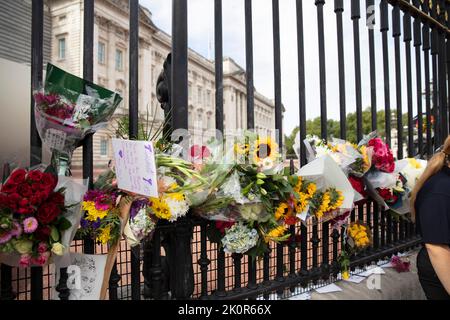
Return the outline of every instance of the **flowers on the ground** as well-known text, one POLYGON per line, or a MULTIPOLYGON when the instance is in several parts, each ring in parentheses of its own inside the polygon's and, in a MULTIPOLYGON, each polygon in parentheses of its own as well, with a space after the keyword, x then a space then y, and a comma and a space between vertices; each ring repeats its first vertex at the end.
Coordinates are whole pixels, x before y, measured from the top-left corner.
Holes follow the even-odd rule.
POLYGON ((410 270, 410 264, 411 264, 408 258, 402 258, 398 256, 393 256, 390 261, 393 268, 399 273, 409 272, 410 270))
POLYGON ((42 266, 48 262, 52 246, 59 241, 63 232, 71 228, 72 224, 64 216, 68 208, 65 204, 65 190, 61 188, 56 190, 58 179, 53 174, 36 170, 15 169, 0 189, 0 252, 20 255, 19 264, 22 268, 34 265, 42 266))

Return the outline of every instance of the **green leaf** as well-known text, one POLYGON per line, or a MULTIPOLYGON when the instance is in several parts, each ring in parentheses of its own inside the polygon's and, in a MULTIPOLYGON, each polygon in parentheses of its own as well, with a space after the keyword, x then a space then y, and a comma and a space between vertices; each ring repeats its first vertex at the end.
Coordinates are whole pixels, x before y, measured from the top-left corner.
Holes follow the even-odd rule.
POLYGON ((63 231, 67 230, 72 226, 71 222, 64 217, 61 217, 59 221, 59 230, 63 231))
POLYGON ((60 239, 60 234, 58 230, 55 226, 53 226, 51 227, 51 231, 50 235, 51 239, 55 242, 58 242, 60 239))

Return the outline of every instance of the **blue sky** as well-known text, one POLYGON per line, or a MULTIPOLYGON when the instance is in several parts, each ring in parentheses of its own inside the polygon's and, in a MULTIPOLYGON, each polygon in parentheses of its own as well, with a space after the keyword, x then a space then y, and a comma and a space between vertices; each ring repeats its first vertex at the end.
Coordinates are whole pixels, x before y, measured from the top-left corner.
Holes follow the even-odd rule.
MULTIPOLYGON (((282 73, 282 99, 286 109, 284 120, 285 133, 289 133, 298 123, 299 114, 296 16, 296 0, 280 0, 281 55, 282 73)), ((272 0, 253 0, 254 59, 254 68, 255 86, 258 91, 270 98, 274 96, 272 21, 272 0)), ((307 118, 320 116, 318 39, 316 6, 312 0, 303 1, 305 38, 306 96, 307 118)), ((214 58, 214 0, 188 0, 188 21, 189 47, 207 57, 214 58)), ((339 92, 336 23, 336 16, 334 12, 334 1, 326 1, 325 9, 325 35, 327 82, 327 98, 328 118, 339 119, 339 92)), ((223 4, 224 55, 231 57, 245 68, 244 0, 225 0, 223 4)), ((346 92, 347 112, 354 112, 356 108, 353 42, 353 28, 350 16, 350 0, 344 0, 344 36, 346 80, 346 92)), ((368 40, 368 30, 366 26, 365 1, 361 1, 362 12, 360 22, 362 80, 362 96, 363 108, 370 106, 370 78, 368 40)), ((171 0, 141 0, 140 4, 150 9, 155 24, 167 33, 171 33, 171 0)), ((383 73, 381 35, 379 28, 379 0, 375 0, 376 18, 375 35, 376 47, 377 109, 384 109, 383 73)), ((390 29, 390 66, 391 108, 395 110, 395 93, 394 44, 390 29)), ((405 48, 402 40, 402 83, 406 84, 406 74, 404 60, 405 48)), ((412 46, 413 90, 415 90, 415 59, 414 48, 412 46)), ((406 94, 403 92, 403 108, 406 112, 406 94)), ((414 108, 416 111, 416 99, 414 93, 414 108)))

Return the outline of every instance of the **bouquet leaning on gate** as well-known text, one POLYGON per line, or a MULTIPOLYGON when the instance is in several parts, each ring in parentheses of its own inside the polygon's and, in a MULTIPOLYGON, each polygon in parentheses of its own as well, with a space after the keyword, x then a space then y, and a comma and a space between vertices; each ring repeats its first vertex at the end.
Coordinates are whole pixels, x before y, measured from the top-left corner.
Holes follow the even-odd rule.
POLYGON ((66 72, 49 63, 47 69, 45 83, 42 89, 34 93, 36 126, 43 143, 52 153, 52 161, 58 166, 60 174, 65 175, 68 170, 73 151, 82 144, 84 139, 98 130, 104 128, 122 100, 119 94, 115 93, 86 80, 80 78, 66 72))

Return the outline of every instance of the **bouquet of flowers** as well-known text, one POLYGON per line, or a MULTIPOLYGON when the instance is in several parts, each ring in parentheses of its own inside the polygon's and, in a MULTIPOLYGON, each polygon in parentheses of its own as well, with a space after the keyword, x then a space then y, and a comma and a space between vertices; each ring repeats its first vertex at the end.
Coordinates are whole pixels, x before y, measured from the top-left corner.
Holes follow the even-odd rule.
POLYGON ((418 180, 421 176, 426 168, 427 164, 426 160, 417 159, 413 158, 408 158, 397 161, 395 165, 398 171, 406 180, 405 186, 409 191, 413 190, 418 180))
POLYGON ((128 222, 125 226, 124 231, 124 235, 128 243, 132 247, 138 245, 145 239, 150 239, 151 235, 154 230, 156 226, 157 219, 153 214, 151 210, 151 202, 147 199, 138 199, 132 202, 130 213, 130 217, 128 222))
POLYGON ((330 156, 326 155, 313 161, 298 171, 296 180, 292 180, 294 183, 294 209, 297 214, 304 222, 309 217, 314 217, 315 222, 333 219, 349 211, 353 208, 354 196, 354 190, 341 169, 330 156))
POLYGON ((122 99, 118 94, 96 85, 66 72, 49 63, 47 67, 45 84, 44 88, 34 94, 36 127, 43 142, 53 153, 54 161, 63 171, 67 169, 69 164, 72 153, 82 142, 85 137, 106 126, 107 122, 113 114, 122 99))
POLYGON ((224 148, 220 142, 214 147, 210 146, 211 153, 205 164, 200 169, 200 173, 209 181, 195 195, 193 208, 194 212, 211 221, 208 233, 210 240, 223 246, 226 252, 235 253, 244 253, 254 257, 263 255, 268 249, 269 241, 280 242, 286 241, 291 237, 287 231, 286 222, 293 223, 297 221, 289 200, 292 194, 292 187, 282 171, 283 167, 278 164, 280 157, 278 146, 272 138, 259 136, 250 132, 245 132, 243 136, 234 141, 231 148, 224 148), (224 149, 229 151, 223 155, 224 149))
POLYGON ((60 257, 65 254, 67 249, 70 244, 73 225, 70 220, 71 208, 77 204, 66 204, 65 187, 58 187, 58 178, 50 172, 44 172, 37 170, 16 169, 11 174, 0 189, 0 249, 2 262, 15 266, 25 267, 46 265, 53 254, 60 257))
POLYGON ((370 229, 368 226, 358 221, 350 223, 346 228, 345 233, 345 245, 340 255, 339 260, 341 266, 342 274, 343 279, 348 279, 350 275, 350 257, 363 250, 367 248, 371 245, 372 241, 372 237, 370 229))

